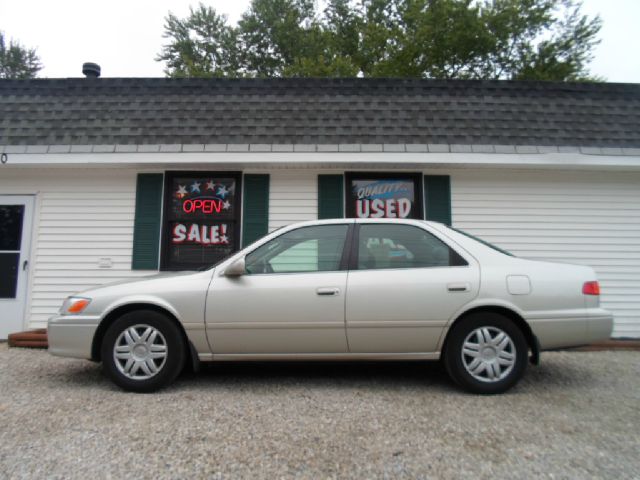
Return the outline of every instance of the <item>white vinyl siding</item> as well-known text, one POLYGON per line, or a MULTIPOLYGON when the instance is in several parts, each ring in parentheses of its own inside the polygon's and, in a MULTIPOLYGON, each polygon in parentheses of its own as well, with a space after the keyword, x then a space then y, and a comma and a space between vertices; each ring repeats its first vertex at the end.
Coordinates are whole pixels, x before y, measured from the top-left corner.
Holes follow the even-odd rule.
MULTIPOLYGON (((268 228, 269 232, 292 223, 317 219, 318 212, 317 205, 317 178, 318 172, 302 171, 273 172, 270 176, 269 209, 269 223, 268 228)), ((317 247, 306 241, 304 247, 290 250, 296 250, 289 255, 284 255, 287 261, 291 261, 291 257, 296 255, 298 264, 295 269, 302 271, 313 271, 318 267, 307 263, 310 257, 315 257, 317 264, 317 247)), ((291 269, 291 264, 287 268, 291 269)))
POLYGON ((317 187, 317 171, 302 170, 294 171, 280 171, 276 170, 270 174, 269 211, 269 232, 286 225, 297 222, 317 219, 318 212, 317 205, 318 198, 317 187))
POLYGON ((27 328, 45 327, 47 318, 56 313, 65 296, 109 282, 150 273, 141 271, 131 271, 131 263, 135 198, 136 172, 132 170, 65 169, 47 170, 24 169, 20 170, 4 170, 0 179, 0 191, 7 193, 35 193, 37 198, 34 231, 34 241, 31 251, 31 291, 27 307, 27 328), (100 261, 110 263, 110 267, 100 266, 100 261))
POLYGON ((612 312, 615 318, 614 337, 640 337, 640 174, 602 172, 465 170, 452 172, 452 212, 454 225, 512 252, 518 256, 536 259, 588 265, 595 269, 602 288, 601 305, 612 312))
MULTIPOLYGON (((629 173, 535 170, 461 169, 425 171, 426 174, 451 174, 453 221, 455 225, 524 257, 589 265, 595 269, 602 286, 602 306, 615 313, 615 337, 640 337, 640 173, 629 173)), ((148 271, 131 271, 136 169, 81 169, 73 168, 25 169, 3 169, 0 174, 0 194, 36 194, 30 277, 31 292, 27 302, 27 328, 44 326, 47 318, 56 312, 64 296, 111 281, 152 273, 148 271), (108 269, 100 266, 101 258, 112 264, 108 269)), ((269 210, 269 231, 288 224, 317 218, 317 173, 343 173, 334 167, 330 170, 304 169, 275 169, 258 172, 270 174, 269 210)))

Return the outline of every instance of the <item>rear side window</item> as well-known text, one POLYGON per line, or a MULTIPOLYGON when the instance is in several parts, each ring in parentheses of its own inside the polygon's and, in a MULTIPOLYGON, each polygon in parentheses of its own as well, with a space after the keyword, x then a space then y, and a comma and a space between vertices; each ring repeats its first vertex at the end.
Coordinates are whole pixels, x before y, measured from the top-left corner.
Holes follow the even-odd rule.
POLYGON ((375 269, 422 268, 454 266, 464 266, 469 264, 461 256, 446 244, 428 232, 420 228, 408 225, 378 224, 365 224, 360 226, 358 246, 357 268, 360 270, 375 269))

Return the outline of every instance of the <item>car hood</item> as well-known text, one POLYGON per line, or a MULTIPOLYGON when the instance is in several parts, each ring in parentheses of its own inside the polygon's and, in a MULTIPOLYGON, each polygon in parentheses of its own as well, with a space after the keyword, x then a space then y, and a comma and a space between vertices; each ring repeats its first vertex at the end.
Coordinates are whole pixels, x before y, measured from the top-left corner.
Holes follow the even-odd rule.
MULTIPOLYGON (((79 292, 77 295, 90 297, 92 293, 113 287, 121 287, 124 285, 129 285, 133 286, 137 284, 146 283, 173 278, 190 276, 195 275, 202 275, 203 272, 191 271, 180 271, 178 272, 167 272, 156 274, 143 276, 116 281, 108 283, 79 292)), ((213 273, 213 270, 209 270, 210 273, 213 273)))

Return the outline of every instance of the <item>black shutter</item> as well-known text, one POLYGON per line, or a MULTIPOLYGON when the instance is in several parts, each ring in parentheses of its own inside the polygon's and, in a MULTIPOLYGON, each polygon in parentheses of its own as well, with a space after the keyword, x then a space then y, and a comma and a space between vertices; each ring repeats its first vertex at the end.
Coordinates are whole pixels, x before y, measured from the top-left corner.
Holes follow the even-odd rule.
POLYGON ((249 174, 244 176, 243 211, 243 221, 242 247, 248 245, 268 233, 269 195, 269 175, 263 174, 249 174))
POLYGON ((158 270, 159 252, 161 221, 162 195, 163 187, 163 174, 138 174, 137 178, 133 244, 132 269, 137 270, 158 270))
POLYGON ((451 198, 450 177, 446 175, 424 175, 424 187, 425 209, 426 219, 443 223, 450 226, 452 221, 451 210, 451 198))
POLYGON ((318 219, 344 218, 344 184, 343 175, 318 175, 318 219))

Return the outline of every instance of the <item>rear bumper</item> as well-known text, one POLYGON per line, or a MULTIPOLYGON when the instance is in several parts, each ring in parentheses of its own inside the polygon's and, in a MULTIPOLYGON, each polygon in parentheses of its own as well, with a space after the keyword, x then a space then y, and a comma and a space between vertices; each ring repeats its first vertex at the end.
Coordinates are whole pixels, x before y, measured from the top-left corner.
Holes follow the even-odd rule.
POLYGON ((542 350, 578 346, 609 339, 613 328, 613 315, 604 309, 596 308, 561 312, 555 312, 551 315, 537 315, 526 318, 534 334, 538 339, 542 350))
POLYGON ((91 359, 92 342, 99 323, 99 318, 95 317, 57 316, 49 319, 48 324, 48 340, 49 346, 48 351, 53 355, 67 357, 87 359, 91 359))
POLYGON ((613 315, 605 309, 589 309, 589 316, 587 320, 587 334, 590 344, 597 341, 608 340, 611 336, 613 328, 613 315))

